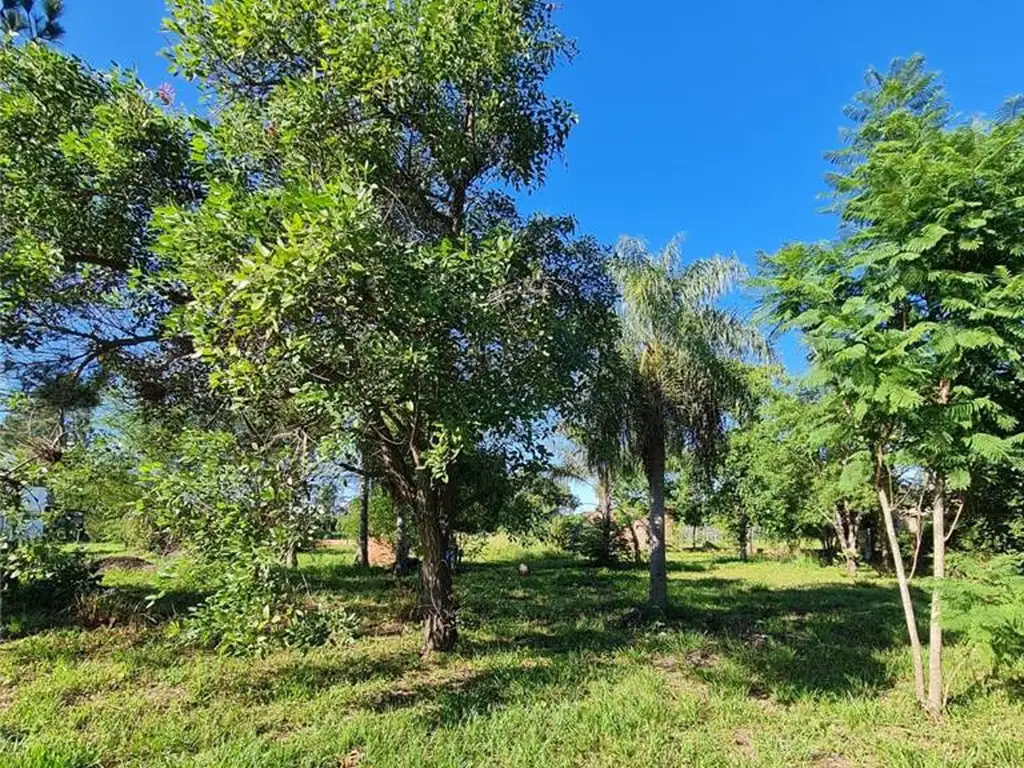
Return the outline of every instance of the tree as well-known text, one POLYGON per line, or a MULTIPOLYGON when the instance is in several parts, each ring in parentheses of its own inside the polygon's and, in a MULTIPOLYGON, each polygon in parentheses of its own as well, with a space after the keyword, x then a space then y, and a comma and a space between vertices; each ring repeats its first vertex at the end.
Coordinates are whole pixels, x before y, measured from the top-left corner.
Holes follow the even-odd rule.
POLYGON ((370 528, 370 503, 372 488, 372 480, 370 476, 364 473, 361 478, 361 482, 358 542, 357 562, 364 567, 370 566, 369 550, 370 528))
POLYGON ((54 42, 62 38, 65 31, 59 20, 64 10, 64 0, 42 0, 38 7, 35 0, 1 0, 0 5, 0 46, 18 38, 41 41, 54 42))
POLYGON ((776 380, 779 371, 754 369, 750 375, 751 388, 760 402, 728 433, 727 450, 716 491, 718 512, 737 533, 754 524, 768 536, 793 543, 805 536, 819 537, 827 555, 837 542, 849 575, 856 574, 859 557, 858 540, 862 522, 875 505, 865 485, 856 483, 847 488, 843 470, 862 445, 833 420, 828 401, 818 391, 794 389, 789 382, 776 380))
POLYGON ((63 381, 70 387, 108 371, 128 376, 155 400, 167 394, 166 372, 189 369, 190 349, 169 339, 164 320, 169 308, 186 300, 182 286, 168 279, 152 249, 152 209, 166 203, 194 204, 201 196, 201 164, 193 155, 192 135, 184 120, 166 114, 134 76, 118 70, 104 74, 47 46, 31 43, 20 47, 0 46, 0 271, 0 335, 9 376, 26 389, 63 381))
POLYGON ((621 296, 622 353, 629 374, 626 430, 634 453, 644 468, 650 495, 649 520, 650 580, 649 607, 654 615, 665 615, 668 605, 665 542, 665 472, 668 449, 685 446, 702 469, 709 470, 719 450, 727 412, 741 403, 747 390, 738 359, 749 354, 767 354, 767 347, 760 335, 731 313, 715 306, 715 302, 742 273, 737 261, 717 258, 681 265, 678 244, 674 241, 658 257, 648 253, 641 242, 624 239, 618 246, 614 272, 621 296))
POLYGON ((940 86, 919 57, 895 62, 887 74, 869 72, 869 86, 849 112, 856 120, 847 149, 837 154, 838 171, 831 176, 844 235, 832 245, 786 247, 767 261, 767 302, 787 325, 804 331, 818 376, 830 388, 831 417, 865 438, 869 448, 850 458, 846 478, 872 482, 882 509, 911 640, 917 696, 935 714, 945 706, 942 679, 942 602, 947 524, 960 507, 973 475, 993 464, 1016 460, 1020 438, 1017 422, 999 402, 995 379, 1020 381, 1024 324, 1024 283, 1021 279, 1024 241, 1017 223, 1024 176, 1019 171, 1024 154, 1024 120, 1012 111, 1005 120, 954 125, 940 86), (896 530, 901 475, 916 475, 925 489, 931 517, 933 574, 927 696, 920 642, 896 530))
POLYGON ((260 425, 250 424, 204 430, 187 428, 175 434, 164 434, 171 450, 157 450, 156 455, 142 455, 138 469, 144 493, 139 506, 167 541, 185 543, 192 551, 210 564, 232 567, 271 559, 287 568, 296 568, 298 552, 309 548, 323 532, 334 499, 329 463, 322 459, 307 433, 272 424, 260 425))
POLYGON ((603 543, 603 553, 596 559, 608 563, 612 562, 617 548, 615 539, 619 528, 615 520, 613 501, 616 476, 630 460, 626 452, 624 427, 625 423, 628 373, 617 347, 619 332, 618 324, 608 323, 608 338, 597 341, 597 364, 591 368, 589 377, 580 382, 580 394, 566 407, 562 430, 571 442, 572 447, 565 455, 561 469, 563 474, 578 481, 587 481, 596 477, 595 489, 603 543))
POLYGON ((257 402, 269 392, 290 394, 298 407, 332 419, 335 429, 368 436, 393 498, 413 510, 420 549, 425 652, 451 649, 458 637, 451 574, 443 558, 450 544, 457 488, 451 483, 462 453, 482 442, 518 442, 529 451, 543 443, 537 421, 571 395, 574 381, 592 362, 590 336, 607 318, 610 295, 599 249, 589 239, 576 239, 567 219, 520 220, 501 185, 528 186, 541 182, 547 162, 560 151, 574 119, 568 107, 542 90, 549 71, 571 48, 553 25, 548 3, 420 0, 389 4, 338 2, 298 6, 285 0, 175 0, 169 29, 179 37, 173 56, 179 71, 201 80, 224 115, 209 140, 239 174, 237 182, 214 185, 200 208, 169 211, 162 219, 161 253, 179 258, 182 278, 194 292, 181 320, 214 373, 212 380, 238 402, 257 402))

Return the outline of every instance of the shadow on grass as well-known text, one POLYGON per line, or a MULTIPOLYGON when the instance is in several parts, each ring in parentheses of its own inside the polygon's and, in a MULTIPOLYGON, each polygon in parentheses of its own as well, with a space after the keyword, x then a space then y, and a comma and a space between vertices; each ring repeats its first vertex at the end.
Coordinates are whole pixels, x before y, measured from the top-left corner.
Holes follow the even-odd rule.
MULTIPOLYGON (((588 681, 623 650, 653 660, 669 655, 697 681, 732 690, 739 695, 785 703, 801 697, 842 697, 852 693, 873 695, 892 687, 894 680, 885 653, 906 646, 903 618, 896 590, 887 585, 841 582, 773 589, 722 576, 691 577, 669 581, 674 610, 663 627, 641 627, 634 620, 647 592, 646 572, 590 568, 578 562, 552 558, 531 561, 529 576, 521 577, 513 563, 473 564, 458 579, 463 634, 458 653, 449 658, 445 675, 405 676, 386 691, 365 699, 360 705, 377 711, 416 706, 435 728, 528 699, 582 695, 588 681), (702 648, 695 658, 684 649, 702 648)), ((717 561, 677 570, 697 573, 715 568, 717 561)), ((915 593, 915 601, 926 602, 924 593, 915 593)))
MULTIPOLYGON (((841 697, 851 693, 876 693, 890 688, 894 682, 885 652, 906 646, 904 619, 896 590, 888 585, 840 582, 774 589, 757 586, 738 579, 712 576, 670 580, 673 610, 666 627, 668 638, 682 631, 706 646, 709 663, 689 664, 695 677, 749 696, 787 702, 803 696, 841 697)), ((467 641, 463 651, 477 655, 515 647, 556 664, 573 660, 579 653, 610 654, 625 647, 652 654, 663 636, 635 627, 629 618, 645 597, 647 584, 645 573, 599 570, 564 566, 548 569, 539 564, 527 579, 515 579, 503 566, 481 567, 462 587, 466 625, 489 629, 490 639, 467 641)), ((714 569, 718 561, 680 567, 675 570, 691 572, 714 569)), ((551 675, 530 670, 520 673, 523 685, 540 674, 541 681, 551 675)), ((915 601, 923 606, 928 596, 915 591, 915 601)), ((491 683, 479 681, 480 690, 491 690, 491 683)), ((468 684, 462 680, 458 687, 463 692, 468 684)))
MULTIPOLYGON (((697 579, 686 583, 671 623, 681 628, 694 630, 709 637, 735 665, 701 669, 700 678, 744 689, 757 698, 769 697, 786 702, 804 695, 843 695, 850 692, 878 692, 892 687, 891 670, 882 656, 886 651, 906 645, 904 618, 895 589, 873 584, 830 584, 772 589, 713 579, 697 579)), ((914 600, 923 606, 927 599, 923 593, 915 592, 914 600)))
MULTIPOLYGON (((565 557, 529 558, 529 575, 520 575, 517 561, 467 564, 457 579, 462 637, 458 651, 436 663, 422 664, 412 648, 386 650, 369 638, 352 653, 294 658, 249 670, 245 675, 218 681, 218 692, 259 704, 290 696, 310 697, 330 688, 374 680, 374 689, 356 700, 355 707, 379 712, 412 707, 434 728, 515 704, 553 697, 582 698, 590 681, 609 672, 623 652, 640 664, 670 657, 673 667, 702 683, 730 690, 741 696, 785 702, 804 696, 838 697, 882 692, 894 683, 884 654, 907 645, 897 591, 888 585, 838 582, 770 589, 733 577, 719 557, 673 564, 670 592, 674 609, 664 626, 645 626, 636 619, 649 587, 645 570, 595 568, 565 557)), ((415 594, 415 578, 398 578, 383 569, 366 570, 350 564, 313 562, 301 570, 311 591, 331 595, 372 615, 391 619, 415 594)), ((168 607, 178 611, 200 596, 182 593, 169 598, 168 607)), ((120 587, 130 600, 141 587, 120 587)), ((162 653, 154 655, 153 663, 171 663, 162 653)))

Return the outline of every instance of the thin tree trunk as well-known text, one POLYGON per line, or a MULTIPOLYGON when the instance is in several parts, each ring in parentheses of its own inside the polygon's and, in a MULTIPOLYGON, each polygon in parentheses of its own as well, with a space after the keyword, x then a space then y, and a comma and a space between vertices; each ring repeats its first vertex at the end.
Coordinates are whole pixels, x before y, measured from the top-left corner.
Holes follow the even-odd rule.
POLYGON ((640 542, 639 541, 636 530, 636 521, 632 521, 628 527, 629 532, 632 543, 634 564, 638 567, 642 565, 642 558, 640 542))
POLYGON ((395 561, 393 567, 393 571, 399 576, 408 574, 410 565, 409 560, 410 546, 407 527, 408 526, 407 517, 404 507, 400 507, 398 513, 396 520, 395 539, 395 561))
POLYGON ((841 503, 836 508, 833 525, 843 552, 847 575, 854 578, 858 572, 857 553, 857 527, 853 516, 845 505, 841 503))
POLYGON ((933 586, 931 598, 930 632, 929 637, 929 665, 928 710, 935 715, 939 715, 944 707, 943 695, 942 654, 943 637, 941 622, 941 589, 945 574, 945 484, 940 476, 935 483, 935 496, 932 507, 933 547, 933 586))
POLYGON ((603 556, 606 562, 611 562, 613 558, 613 534, 611 484, 611 471, 607 462, 600 462, 597 469, 598 491, 598 501, 603 528, 602 532, 603 538, 603 556))
POLYGON ((371 490, 371 478, 364 473, 361 483, 361 497, 358 542, 357 562, 365 568, 370 566, 369 551, 369 510, 371 490))
POLYGON ((879 481, 877 488, 892 557, 892 561, 895 569, 906 623, 910 639, 915 683, 915 693, 919 701, 925 702, 924 678, 921 643, 916 622, 915 614, 903 561, 895 528, 892 509, 886 491, 879 481))
POLYGON ((744 512, 740 515, 737 533, 738 539, 738 551, 740 559, 745 562, 748 558, 749 542, 749 519, 746 513, 744 512))
POLYGON ((648 443, 644 462, 649 486, 650 500, 648 541, 649 549, 649 609, 653 616, 663 616, 667 614, 668 608, 664 494, 665 450, 663 431, 659 424, 653 428, 648 443))
POLYGON ((290 542, 285 546, 284 557, 284 564, 287 569, 295 569, 297 566, 297 547, 294 542, 290 542))
POLYGON ((446 511, 450 503, 450 487, 433 480, 427 471, 420 470, 418 479, 416 516, 420 542, 421 571, 421 601, 424 617, 424 637, 422 649, 423 654, 452 650, 457 642, 457 607, 453 590, 451 570, 444 557, 447 541, 444 525, 447 515, 446 511))

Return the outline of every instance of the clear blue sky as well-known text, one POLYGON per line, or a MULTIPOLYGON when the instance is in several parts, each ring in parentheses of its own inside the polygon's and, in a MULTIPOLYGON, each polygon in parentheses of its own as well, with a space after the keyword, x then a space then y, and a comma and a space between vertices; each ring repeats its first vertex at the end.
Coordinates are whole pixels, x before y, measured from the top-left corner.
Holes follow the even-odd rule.
MULTIPOLYGON (((555 74, 550 90, 572 101, 582 120, 569 143, 565 161, 553 169, 545 188, 522 200, 523 208, 576 215, 583 229, 610 243, 622 234, 639 235, 658 247, 679 231, 686 234, 685 254, 690 258, 733 252, 750 265, 758 249, 773 250, 787 240, 827 238, 833 234, 832 220, 819 214, 825 151, 836 146, 842 107, 862 84, 861 74, 869 64, 884 68, 892 57, 921 52, 943 73, 954 106, 965 114, 993 112, 1007 95, 1024 91, 1024 60, 1019 41, 1024 5, 1011 1, 898 0, 857 5, 817 0, 684 2, 679 0, 562 0, 557 21, 581 48, 578 59, 555 74)), ((159 29, 164 10, 163 0, 68 0, 66 48, 100 67, 113 61, 135 67, 153 88, 168 79, 166 62, 155 53, 167 44, 159 29)), ((784 359, 794 368, 801 368, 796 347, 786 344, 784 359)), ((179 93, 188 101, 195 97, 178 84, 179 93)))

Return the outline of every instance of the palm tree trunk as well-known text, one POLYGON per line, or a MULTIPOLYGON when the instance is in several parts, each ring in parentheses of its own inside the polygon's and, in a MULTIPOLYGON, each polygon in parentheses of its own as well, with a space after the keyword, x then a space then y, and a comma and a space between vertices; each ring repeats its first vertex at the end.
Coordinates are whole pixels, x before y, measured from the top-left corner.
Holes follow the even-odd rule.
POLYGON ((603 557, 606 562, 611 562, 613 551, 613 534, 611 484, 611 471, 608 462, 599 462, 597 470, 598 490, 598 502, 601 517, 603 542, 603 557))
POLYGON ((369 567, 369 509, 371 489, 371 478, 364 473, 361 484, 361 496, 357 558, 358 564, 364 567, 369 567))
POLYGON ((644 463, 649 487, 650 501, 648 541, 649 549, 649 568, 650 578, 648 607, 653 616, 664 617, 668 610, 664 496, 665 446, 664 432, 659 421, 652 425, 645 452, 644 463))

